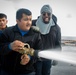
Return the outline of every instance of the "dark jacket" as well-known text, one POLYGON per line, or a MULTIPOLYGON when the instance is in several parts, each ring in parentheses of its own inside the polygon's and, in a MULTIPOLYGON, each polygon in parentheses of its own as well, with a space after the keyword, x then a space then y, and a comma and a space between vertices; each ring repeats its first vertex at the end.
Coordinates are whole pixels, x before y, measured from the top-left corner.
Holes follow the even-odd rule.
POLYGON ((9 49, 8 45, 12 42, 16 40, 19 40, 25 43, 27 43, 31 46, 29 47, 36 49, 34 50, 38 50, 42 49, 42 41, 40 35, 40 33, 36 31, 31 28, 28 33, 29 34, 24 34, 26 35, 22 36, 17 27, 17 24, 16 26, 10 27, 9 27, 3 31, 3 32, 0 38, 0 47, 2 48, 0 52, 2 56, 2 69, 8 72, 14 73, 17 74, 15 73, 23 74, 21 73, 25 74, 23 73, 27 74, 30 73, 34 71, 34 69, 33 65, 36 58, 34 56, 32 57, 31 58, 30 62, 26 65, 24 65, 24 66, 20 64, 21 59, 20 59, 22 54, 19 53, 9 49))
POLYGON ((2 30, 0 30, 0 36, 2 34, 2 30))
MULTIPOLYGON (((0 38, 2 33, 3 31, 4 30, 0 30, 0 38)), ((1 54, 0 56, 0 66, 1 64, 1 54)), ((6 25, 6 27, 5 30, 7 27, 6 25)), ((0 49, 1 51, 1 46, 0 49)))
MULTIPOLYGON (((50 28, 50 32, 48 34, 44 35, 41 34, 42 39, 43 43, 43 49, 57 48, 61 48, 61 32, 60 28, 57 24, 57 19, 55 15, 53 15, 52 18, 55 24, 55 26, 53 26, 50 28)), ((36 26, 36 23, 37 19, 32 21, 32 25, 36 26)))

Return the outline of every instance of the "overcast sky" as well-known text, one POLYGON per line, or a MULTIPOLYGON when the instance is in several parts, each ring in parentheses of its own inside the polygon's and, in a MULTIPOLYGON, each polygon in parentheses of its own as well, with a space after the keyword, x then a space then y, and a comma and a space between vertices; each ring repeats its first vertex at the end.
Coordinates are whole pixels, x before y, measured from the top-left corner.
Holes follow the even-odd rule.
POLYGON ((16 24, 16 19, 15 18, 16 14, 15 16, 17 9, 22 8, 26 8, 31 10, 33 15, 33 19, 38 18, 36 17, 40 15, 40 11, 41 7, 45 4, 49 4, 52 8, 53 10, 53 14, 55 14, 56 15, 58 19, 58 23, 61 28, 62 36, 76 36, 76 0, 0 0, 0 13, 5 13, 8 17, 8 22, 9 20, 8 25, 9 26, 11 26, 16 24))

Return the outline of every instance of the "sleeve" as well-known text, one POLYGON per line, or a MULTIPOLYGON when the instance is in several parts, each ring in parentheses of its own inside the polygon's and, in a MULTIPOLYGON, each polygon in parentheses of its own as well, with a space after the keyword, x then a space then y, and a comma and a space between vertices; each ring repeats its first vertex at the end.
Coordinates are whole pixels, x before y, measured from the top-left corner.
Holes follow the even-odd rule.
POLYGON ((43 49, 42 38, 41 39, 41 34, 39 32, 35 45, 35 49, 39 50, 42 49, 43 49))
POLYGON ((35 44, 35 51, 34 56, 37 57, 38 57, 38 52, 43 50, 43 46, 41 36, 39 33, 37 40, 35 44))
POLYGON ((9 48, 9 44, 10 44, 8 36, 6 29, 5 32, 4 30, 0 37, 0 54, 3 55, 8 54, 11 50, 9 48))
POLYGON ((55 47, 60 49, 61 51, 61 30, 59 26, 57 24, 57 18, 53 13, 53 20, 57 26, 56 39, 55 43, 55 47))
POLYGON ((56 40, 55 44, 56 48, 60 48, 61 50, 61 30, 59 26, 57 28, 56 40))

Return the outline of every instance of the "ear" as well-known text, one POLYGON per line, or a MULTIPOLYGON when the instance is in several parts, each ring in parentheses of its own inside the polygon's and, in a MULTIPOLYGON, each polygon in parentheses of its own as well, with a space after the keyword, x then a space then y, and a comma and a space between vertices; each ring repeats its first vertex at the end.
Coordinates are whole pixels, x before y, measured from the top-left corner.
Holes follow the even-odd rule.
POLYGON ((20 21, 16 19, 17 24, 18 22, 20 21))
POLYGON ((6 20, 6 23, 8 23, 8 20, 6 20))
POLYGON ((21 21, 17 19, 16 18, 16 22, 19 23, 21 21))

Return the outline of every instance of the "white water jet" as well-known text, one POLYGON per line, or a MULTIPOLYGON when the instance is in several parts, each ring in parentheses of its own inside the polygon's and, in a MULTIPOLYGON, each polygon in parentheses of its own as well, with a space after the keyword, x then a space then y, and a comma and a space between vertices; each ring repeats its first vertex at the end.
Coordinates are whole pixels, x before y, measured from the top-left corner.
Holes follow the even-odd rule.
POLYGON ((40 51, 38 54, 38 56, 44 58, 52 60, 50 59, 54 60, 61 61, 68 63, 75 64, 76 66, 76 51, 74 50, 70 51, 72 50, 67 50, 57 51, 53 50, 55 51, 51 50, 47 50, 43 51, 40 51))

